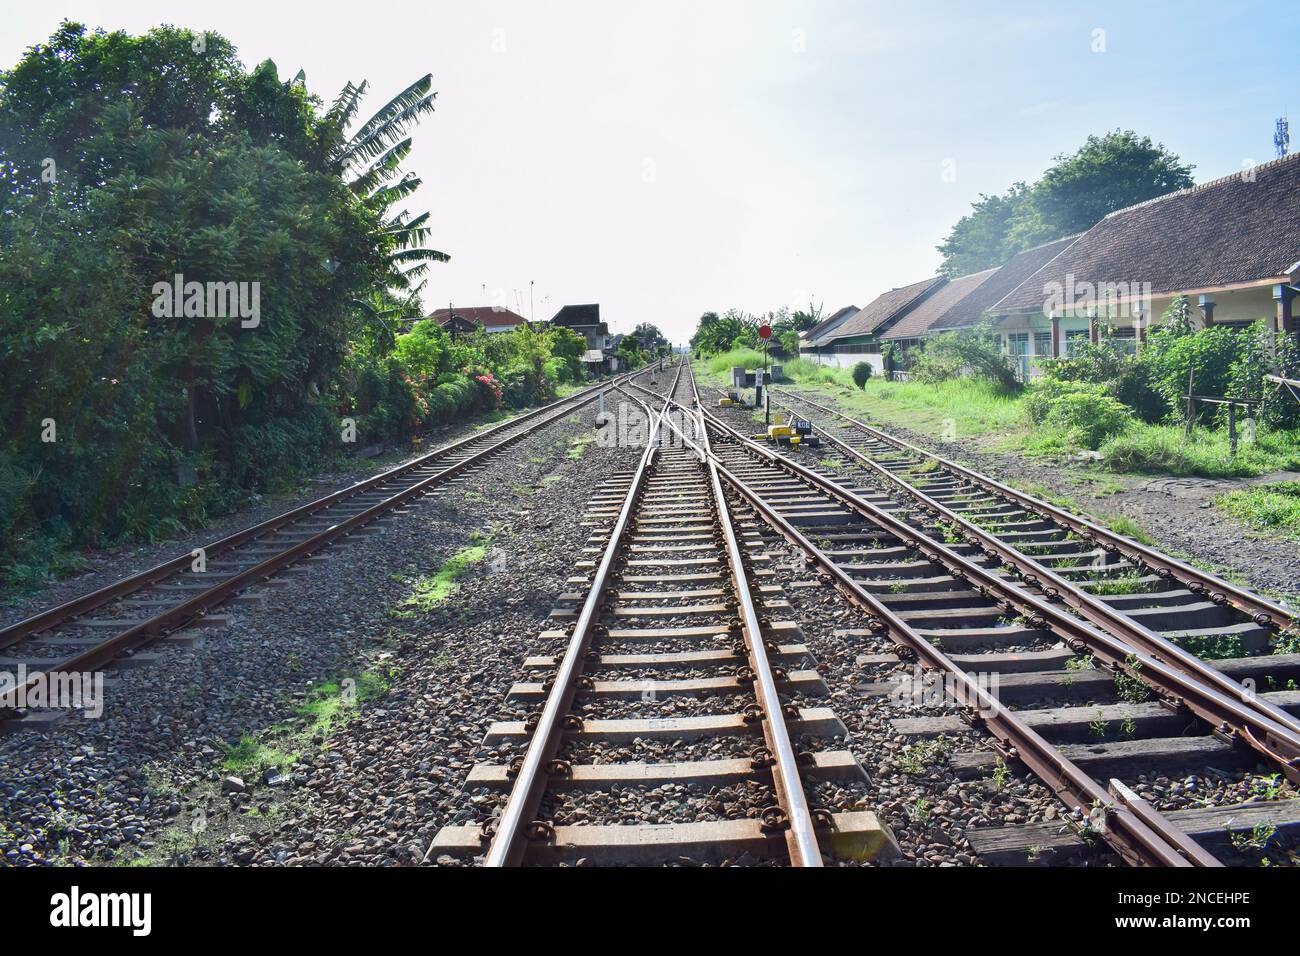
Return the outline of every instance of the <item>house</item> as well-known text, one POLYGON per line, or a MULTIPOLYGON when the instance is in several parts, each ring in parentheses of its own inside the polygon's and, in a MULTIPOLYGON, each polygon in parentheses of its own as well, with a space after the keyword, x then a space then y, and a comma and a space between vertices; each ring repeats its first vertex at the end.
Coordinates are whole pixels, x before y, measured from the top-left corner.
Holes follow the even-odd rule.
POLYGON ((1031 372, 1032 357, 1068 355, 1074 342, 1099 341, 1103 334, 1134 351, 1177 295, 1189 298, 1197 326, 1217 324, 1243 325, 1268 317, 1277 331, 1297 331, 1293 306, 1300 269, 1300 155, 1291 155, 1235 174, 1113 212, 1063 248, 990 309, 998 315, 1005 348, 1031 372))
POLYGON ((616 372, 621 360, 614 354, 622 335, 611 336, 607 323, 600 319, 600 304, 564 305, 549 322, 554 325, 562 326, 584 336, 588 345, 581 360, 592 374, 616 372))
POLYGON ((912 308, 918 305, 947 281, 938 275, 925 280, 883 293, 866 306, 842 321, 839 325, 821 334, 811 343, 817 362, 848 368, 859 362, 868 362, 876 373, 883 373, 884 367, 881 351, 881 337, 912 308))
POLYGON ((823 320, 799 334, 799 342, 800 354, 814 350, 814 344, 816 340, 841 324, 852 315, 859 311, 858 307, 854 305, 849 305, 838 310, 829 317, 823 320))
MULTIPOLYGON (((928 327, 927 335, 973 327, 990 316, 992 307, 1072 244, 1082 234, 1075 234, 1022 251, 989 274, 963 297, 952 305, 928 327)), ((1047 343, 1040 336, 1026 345, 1030 351, 1020 358, 1022 378, 1028 376, 1034 354, 1045 355, 1049 349, 1047 343)))
POLYGON ((481 327, 488 332, 507 332, 527 322, 523 317, 504 307, 494 306, 482 307, 457 307, 438 309, 425 318, 435 321, 453 335, 465 332, 472 332, 481 327))
POLYGON ((607 323, 600 320, 600 304, 564 305, 550 321, 554 325, 564 326, 584 336, 590 349, 604 350, 613 348, 607 323))
POLYGON ((997 273, 998 269, 994 268, 977 273, 951 279, 940 286, 932 293, 904 312, 880 337, 883 342, 892 342, 902 355, 896 355, 896 360, 905 367, 909 364, 902 356, 919 343, 932 328, 951 311, 976 292, 983 284, 997 273))

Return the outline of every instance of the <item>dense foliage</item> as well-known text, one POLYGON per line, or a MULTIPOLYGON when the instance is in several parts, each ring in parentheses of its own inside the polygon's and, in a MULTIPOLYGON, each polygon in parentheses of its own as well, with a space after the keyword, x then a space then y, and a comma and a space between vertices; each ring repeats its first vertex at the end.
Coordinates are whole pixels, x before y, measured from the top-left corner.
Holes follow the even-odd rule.
POLYGON ((941 333, 909 352, 910 376, 914 381, 936 383, 960 377, 971 377, 991 381, 1002 394, 1011 394, 1020 388, 1014 369, 1006 355, 1002 353, 999 336, 992 325, 985 323, 971 328, 941 333))
POLYGON ((1036 184, 1015 183, 1004 195, 981 195, 969 214, 958 221, 938 250, 944 255, 941 271, 952 278, 1000 265, 1020 251, 1088 229, 1110 212, 1192 185, 1191 167, 1151 139, 1129 131, 1115 131, 1102 136, 1092 136, 1072 155, 1059 155, 1036 184))
POLYGON ((418 313, 419 278, 443 253, 427 248, 428 214, 412 216, 401 207, 421 181, 400 167, 410 148, 409 126, 432 111, 431 76, 422 77, 366 120, 358 117, 367 84, 348 85, 328 107, 307 92, 303 74, 284 82, 270 60, 246 71, 224 37, 164 26, 137 37, 64 23, 47 43, 32 47, 13 69, 0 75, 0 574, 22 574, 39 552, 126 536, 153 537, 197 524, 255 491, 282 486, 336 455, 474 410, 538 400, 581 374, 582 338, 566 330, 465 335, 452 346, 441 329, 420 325, 404 336, 399 321, 418 313))
MULTIPOLYGON (((1294 429, 1300 425, 1300 405, 1288 393, 1266 382, 1264 375, 1271 371, 1291 378, 1300 372, 1300 350, 1293 336, 1275 335, 1267 319, 1243 329, 1219 325, 1195 330, 1189 320, 1186 300, 1176 298, 1137 355, 1127 354, 1118 344, 1105 337, 1099 345, 1082 346, 1073 357, 1044 361, 1042 378, 1032 386, 1025 408, 1033 422, 1063 427, 1077 443, 1096 449, 1097 442, 1123 430, 1123 415, 1149 423, 1187 424, 1189 384, 1197 395, 1251 399, 1260 403, 1253 412, 1239 411, 1239 419, 1251 418, 1260 426, 1275 429, 1294 429), (1074 427, 1086 408, 1097 424, 1085 436, 1074 427)), ((1224 406, 1198 402, 1193 413, 1197 424, 1220 427, 1227 414, 1224 406)))
POLYGON ((793 357, 798 355, 798 335, 823 320, 822 307, 811 302, 808 309, 791 312, 785 308, 757 317, 732 308, 720 316, 715 312, 706 312, 700 318, 695 332, 690 341, 690 348, 697 355, 710 356, 736 349, 762 349, 762 342, 758 333, 761 325, 766 324, 772 328, 772 336, 768 344, 770 350, 793 357))

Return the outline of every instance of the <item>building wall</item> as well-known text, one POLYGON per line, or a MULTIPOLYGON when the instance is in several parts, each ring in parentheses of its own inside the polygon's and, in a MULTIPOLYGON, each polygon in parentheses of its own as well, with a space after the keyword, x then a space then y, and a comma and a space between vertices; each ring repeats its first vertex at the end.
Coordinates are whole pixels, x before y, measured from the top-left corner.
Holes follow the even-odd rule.
MULTIPOLYGON (((1039 359, 1050 358, 1051 321, 1049 317, 1040 313, 1028 316, 1018 315, 1004 318, 999 326, 1004 354, 1016 354, 1014 337, 1028 335, 1022 342, 1026 357, 1021 362, 1022 373, 1033 378, 1039 359)), ((1261 318, 1271 318, 1276 312, 1271 285, 1213 294, 1215 323, 1249 323, 1261 318)), ((1061 318, 1062 354, 1069 354, 1070 339, 1086 342, 1090 323, 1085 314, 1066 314, 1061 318)), ((1132 315, 1119 315, 1104 322, 1114 327, 1122 338, 1132 337, 1133 319, 1132 315)), ((1176 296, 1154 297, 1149 306, 1157 324, 1176 296)), ((1197 296, 1189 296, 1195 327, 1203 327, 1203 318, 1197 296)), ((1144 333, 1149 327, 1148 318, 1143 318, 1144 333)))
POLYGON ((810 351, 801 351, 800 357, 831 367, 850 368, 859 362, 866 362, 872 365, 874 374, 883 374, 884 369, 882 355, 878 352, 824 352, 819 356, 814 349, 810 351))

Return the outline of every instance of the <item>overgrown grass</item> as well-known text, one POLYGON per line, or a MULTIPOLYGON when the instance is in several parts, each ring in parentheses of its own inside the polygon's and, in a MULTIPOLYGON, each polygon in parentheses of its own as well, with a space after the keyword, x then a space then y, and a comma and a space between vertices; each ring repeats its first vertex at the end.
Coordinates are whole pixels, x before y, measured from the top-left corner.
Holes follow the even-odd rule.
POLYGON ((1248 526, 1256 530, 1282 537, 1300 540, 1300 482, 1289 481, 1257 485, 1251 488, 1231 492, 1215 498, 1215 504, 1248 526))
MULTIPOLYGON (((933 384, 917 382, 891 382, 875 376, 861 390, 852 383, 850 370, 821 365, 806 358, 782 362, 786 377, 804 392, 833 399, 843 410, 864 419, 905 427, 926 435, 951 440, 995 434, 1007 437, 1001 448, 1034 456, 1066 456, 1082 450, 1064 428, 1028 424, 1024 395, 1005 395, 990 380, 962 377, 933 384)), ((1251 477, 1288 469, 1300 470, 1300 433, 1259 429, 1253 442, 1240 441, 1237 455, 1230 455, 1227 429, 1196 428, 1186 440, 1182 425, 1149 425, 1136 420, 1099 446, 1103 468, 1111 472, 1212 478, 1251 477)), ((762 353, 739 349, 707 360, 708 377, 721 385, 733 364, 752 368, 761 363, 762 353)))
POLYGON ((747 349, 741 349, 718 354, 706 360, 705 365, 709 376, 715 379, 720 378, 726 380, 732 366, 741 366, 751 369, 761 367, 763 363, 763 354, 759 351, 747 349))
POLYGON ((1099 519, 1113 531, 1145 545, 1152 546, 1156 543, 1134 520, 1122 515, 1099 515, 1099 519))
POLYGON ((1194 429, 1190 437, 1185 439, 1182 426, 1135 424, 1100 447, 1107 468, 1115 471, 1217 478, 1258 476, 1276 470, 1300 468, 1300 435, 1282 431, 1259 431, 1255 443, 1240 442, 1236 456, 1231 456, 1226 430, 1194 429))

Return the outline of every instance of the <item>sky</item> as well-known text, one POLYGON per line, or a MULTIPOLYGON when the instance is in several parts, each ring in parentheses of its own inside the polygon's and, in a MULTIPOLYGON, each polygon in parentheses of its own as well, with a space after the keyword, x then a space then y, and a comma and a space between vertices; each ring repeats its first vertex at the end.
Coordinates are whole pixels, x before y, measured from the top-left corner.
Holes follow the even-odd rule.
POLYGON ((1275 119, 1295 109, 1300 150, 1300 19, 1291 3, 1127 2, 768 2, 651 0, 349 3, 224 0, 220 3, 0 0, 0 70, 13 65, 30 45, 47 39, 62 19, 136 34, 160 23, 218 32, 232 41, 246 67, 272 58, 286 79, 303 68, 309 89, 329 102, 346 81, 370 81, 372 110, 425 72, 433 73, 438 108, 418 126, 408 166, 424 180, 410 207, 431 212, 432 244, 452 258, 431 268, 424 305, 504 305, 532 318, 550 318, 562 304, 596 302, 615 332, 653 321, 676 343, 688 339, 702 311, 863 306, 880 292, 934 275, 941 258, 934 248, 980 195, 1038 178, 1056 155, 1075 151, 1089 135, 1123 127, 1150 136, 1193 164, 1199 182, 1272 158, 1275 119))

